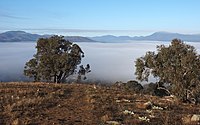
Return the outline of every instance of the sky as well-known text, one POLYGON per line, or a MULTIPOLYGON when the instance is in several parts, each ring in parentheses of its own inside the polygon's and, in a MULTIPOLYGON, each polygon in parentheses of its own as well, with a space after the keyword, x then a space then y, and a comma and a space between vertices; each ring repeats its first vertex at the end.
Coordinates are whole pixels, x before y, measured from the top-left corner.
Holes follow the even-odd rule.
POLYGON ((126 35, 133 36, 144 35, 148 35, 154 32, 161 31, 181 33, 188 34, 200 34, 200 0, 0 0, 0 32, 3 32, 11 30, 22 30, 33 33, 46 34, 53 33, 51 34, 70 35, 95 36, 108 34, 113 35, 126 35))

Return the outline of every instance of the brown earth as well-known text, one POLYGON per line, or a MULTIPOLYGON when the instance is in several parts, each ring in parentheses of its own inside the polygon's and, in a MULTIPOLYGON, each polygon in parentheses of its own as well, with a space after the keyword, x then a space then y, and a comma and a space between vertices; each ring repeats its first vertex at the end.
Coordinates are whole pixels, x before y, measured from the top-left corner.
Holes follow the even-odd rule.
POLYGON ((150 124, 155 125, 170 125, 193 124, 200 124, 199 120, 192 122, 191 117, 195 114, 200 115, 200 105, 188 104, 182 103, 175 98, 171 96, 161 98, 153 96, 136 94, 125 89, 120 88, 115 86, 98 86, 82 84, 60 84, 38 83, 0 83, 0 125, 11 125, 9 124, 18 125, 28 124, 31 125, 102 125, 112 124, 135 125, 146 125, 150 124))

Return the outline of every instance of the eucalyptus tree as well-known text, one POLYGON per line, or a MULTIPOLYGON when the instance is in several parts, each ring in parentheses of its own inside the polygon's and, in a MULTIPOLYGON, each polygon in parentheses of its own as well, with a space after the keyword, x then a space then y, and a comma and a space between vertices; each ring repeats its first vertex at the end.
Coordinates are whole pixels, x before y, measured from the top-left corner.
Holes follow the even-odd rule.
POLYGON ((162 45, 158 46, 157 47, 157 52, 153 52, 151 51, 147 52, 145 56, 138 58, 135 62, 136 70, 135 74, 136 74, 138 80, 143 81, 148 81, 150 75, 152 75, 155 77, 159 78, 159 83, 167 83, 172 87, 171 91, 176 95, 184 100, 188 100, 188 95, 194 91, 199 91, 200 81, 200 57, 193 46, 186 44, 182 41, 178 39, 174 39, 169 46, 162 45))
POLYGON ((73 43, 66 40, 65 40, 63 36, 58 36, 56 35, 49 38, 41 38, 37 41, 37 45, 36 47, 37 51, 33 58, 28 61, 25 65, 24 74, 29 77, 34 78, 35 81, 43 81, 59 83, 61 82, 65 82, 67 78, 71 75, 75 74, 77 71, 79 76, 84 75, 89 72, 90 72, 89 64, 88 64, 85 69, 82 65, 81 67, 81 71, 78 72, 77 70, 78 65, 81 64, 81 60, 84 56, 84 52, 82 50, 77 44, 73 44, 73 43))

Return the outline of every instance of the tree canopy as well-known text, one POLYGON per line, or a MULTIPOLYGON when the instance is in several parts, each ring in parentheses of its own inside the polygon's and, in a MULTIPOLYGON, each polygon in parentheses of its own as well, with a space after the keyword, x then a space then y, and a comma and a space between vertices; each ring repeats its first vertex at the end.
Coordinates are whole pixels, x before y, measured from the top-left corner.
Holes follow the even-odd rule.
POLYGON ((135 74, 136 74, 138 80, 143 81, 148 81, 149 76, 152 75, 155 77, 159 78, 159 82, 162 83, 167 83, 171 85, 172 87, 172 92, 176 95, 183 98, 186 97, 187 99, 187 90, 192 91, 199 88, 200 82, 200 55, 198 55, 194 47, 190 45, 186 44, 182 41, 178 39, 174 39, 169 46, 162 45, 158 46, 157 47, 157 53, 151 51, 147 52, 145 56, 138 58, 135 62, 136 70, 135 74))
POLYGON ((90 68, 89 64, 84 68, 82 64, 80 67, 79 73, 77 70, 77 66, 81 63, 81 59, 84 57, 84 53, 80 47, 76 44, 72 44, 74 43, 65 40, 63 36, 53 36, 49 38, 40 38, 37 42, 37 47, 36 45, 37 52, 32 59, 29 60, 25 65, 24 74, 29 77, 34 78, 35 81, 43 81, 60 83, 61 82, 65 82, 68 77, 78 72, 79 77, 79 79, 81 75, 85 75, 86 73, 90 72, 90 68))

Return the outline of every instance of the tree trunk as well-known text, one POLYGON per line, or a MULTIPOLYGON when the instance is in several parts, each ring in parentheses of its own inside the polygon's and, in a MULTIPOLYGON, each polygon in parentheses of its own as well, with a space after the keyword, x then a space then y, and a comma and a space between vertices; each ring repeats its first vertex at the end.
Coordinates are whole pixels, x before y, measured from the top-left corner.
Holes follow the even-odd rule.
POLYGON ((63 71, 60 71, 60 72, 57 78, 57 82, 60 83, 61 83, 61 80, 63 75, 63 71))
POLYGON ((55 73, 54 78, 54 83, 57 83, 57 75, 55 73))

